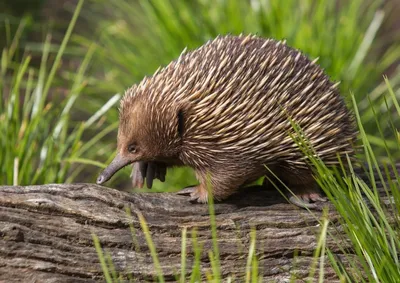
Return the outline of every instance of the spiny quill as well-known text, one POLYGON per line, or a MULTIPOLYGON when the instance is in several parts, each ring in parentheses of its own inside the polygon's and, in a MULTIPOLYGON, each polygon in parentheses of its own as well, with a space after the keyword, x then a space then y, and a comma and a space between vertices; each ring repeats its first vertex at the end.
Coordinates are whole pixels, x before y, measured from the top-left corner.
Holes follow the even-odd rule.
POLYGON ((246 36, 221 36, 190 52, 183 51, 178 59, 127 90, 120 104, 120 124, 118 134, 118 153, 114 160, 98 179, 98 183, 105 183, 117 170, 134 162, 133 184, 142 188, 145 178, 150 188, 155 177, 164 181, 167 167, 187 165, 194 169, 200 185, 182 190, 191 195, 191 201, 207 202, 207 178, 211 181, 213 197, 218 200, 226 199, 239 188, 269 173, 266 166, 283 181, 300 198, 290 197, 291 201, 299 206, 314 208, 314 201, 322 201, 306 157, 293 139, 293 122, 301 128, 302 133, 318 156, 326 165, 337 165, 340 159, 354 154, 353 145, 356 135, 353 119, 337 89, 337 84, 333 83, 320 67, 301 53, 282 42, 250 35, 246 36))

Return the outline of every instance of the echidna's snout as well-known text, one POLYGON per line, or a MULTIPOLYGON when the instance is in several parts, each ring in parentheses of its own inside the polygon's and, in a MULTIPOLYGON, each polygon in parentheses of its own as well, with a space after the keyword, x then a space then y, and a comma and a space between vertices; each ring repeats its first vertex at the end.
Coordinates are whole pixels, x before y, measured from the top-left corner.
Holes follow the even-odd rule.
POLYGON ((116 156, 106 169, 101 173, 97 179, 97 184, 102 184, 109 180, 115 173, 124 167, 132 162, 131 160, 119 154, 116 155, 116 156))

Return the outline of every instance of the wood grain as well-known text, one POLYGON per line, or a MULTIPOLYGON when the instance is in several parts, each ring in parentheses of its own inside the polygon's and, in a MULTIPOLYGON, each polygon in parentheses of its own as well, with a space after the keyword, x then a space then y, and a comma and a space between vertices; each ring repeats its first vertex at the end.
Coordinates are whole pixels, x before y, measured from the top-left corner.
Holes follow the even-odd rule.
MULTIPOLYGON (((207 251, 212 250, 211 232, 207 205, 190 204, 185 197, 170 193, 128 193, 92 184, 51 184, 39 186, 0 186, 0 280, 6 282, 104 282, 103 276, 92 238, 92 232, 98 236, 105 251, 110 253, 116 269, 123 278, 131 277, 138 281, 155 280, 155 271, 151 256, 138 220, 137 212, 141 212, 148 223, 166 281, 175 281, 180 271, 182 227, 187 227, 189 239, 187 245, 188 254, 186 266, 189 274, 194 261, 190 231, 196 228, 198 241, 202 246, 201 265, 204 272, 211 269, 207 251), (135 239, 133 239, 129 226, 131 222, 135 230, 135 239), (126 207, 132 211, 132 217, 127 216, 126 207)), ((215 204, 218 240, 221 262, 221 270, 224 277, 233 276, 236 281, 243 281, 250 240, 250 230, 255 228, 257 241, 256 253, 259 259, 260 273, 266 282, 288 282, 291 277, 301 282, 307 278, 320 231, 319 221, 323 215, 321 211, 308 212, 287 203, 278 191, 251 187, 221 203, 215 204)), ((327 244, 340 260, 347 261, 333 239, 339 239, 341 247, 350 247, 338 220, 338 216, 332 207, 328 204, 330 224, 328 230, 335 237, 329 237, 327 244)), ((325 279, 331 283, 337 280, 335 273, 328 265, 325 269, 325 279)))

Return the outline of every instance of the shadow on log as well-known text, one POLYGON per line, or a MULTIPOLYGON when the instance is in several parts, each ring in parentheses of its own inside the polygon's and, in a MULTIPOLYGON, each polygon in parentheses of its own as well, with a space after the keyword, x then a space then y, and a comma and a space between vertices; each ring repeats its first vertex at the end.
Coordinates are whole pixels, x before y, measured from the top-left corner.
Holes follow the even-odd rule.
MULTIPOLYGON (((187 249, 188 253, 186 265, 189 274, 194 261, 190 231, 196 227, 198 242, 203 245, 201 261, 201 266, 204 272, 211 269, 207 251, 212 251, 211 232, 207 205, 188 203, 187 198, 170 193, 128 193, 92 184, 53 184, 40 186, 0 186, 0 281, 9 282, 92 282, 104 280, 92 237, 92 233, 99 237, 103 249, 110 253, 116 270, 125 278, 133 278, 137 281, 152 280, 156 274, 150 253, 136 213, 142 213, 148 224, 166 281, 176 281, 180 272, 182 227, 187 227, 188 231, 187 249), (132 222, 136 232, 136 239, 133 239, 129 226, 132 222), (126 214, 125 208, 132 210, 132 218, 126 214)), ((215 205, 222 277, 232 276, 236 281, 243 281, 250 241, 250 232, 253 227, 256 231, 257 245, 256 253, 259 259, 259 273, 263 276, 263 281, 286 282, 292 279, 305 280, 308 276, 320 229, 318 220, 322 218, 322 212, 302 210, 290 204, 276 191, 255 187, 246 189, 246 193, 237 194, 226 201, 215 205)), ((345 239, 333 208, 329 206, 329 218, 331 222, 328 229, 336 238, 345 239)), ((327 245, 344 263, 346 260, 332 238, 328 236, 327 245)), ((337 280, 332 267, 326 266, 324 275, 327 282, 332 282, 337 280)), ((342 247, 349 247, 344 239, 342 247)))

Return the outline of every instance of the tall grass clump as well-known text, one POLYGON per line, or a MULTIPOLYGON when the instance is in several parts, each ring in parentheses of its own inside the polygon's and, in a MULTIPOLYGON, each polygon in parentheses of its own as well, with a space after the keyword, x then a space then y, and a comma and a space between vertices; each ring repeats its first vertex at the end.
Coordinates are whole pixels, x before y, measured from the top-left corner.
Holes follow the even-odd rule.
MULTIPOLYGON (((130 1, 126 0, 105 1, 101 0, 90 0, 90 9, 83 11, 83 16, 98 27, 95 39, 98 45, 98 51, 94 54, 96 63, 92 71, 93 76, 88 87, 90 95, 82 98, 86 101, 90 99, 90 103, 84 103, 86 111, 90 111, 90 105, 97 105, 102 103, 110 93, 121 92, 147 75, 151 75, 158 67, 166 64, 177 57, 184 48, 193 49, 220 34, 254 33, 264 37, 287 40, 287 44, 303 51, 312 59, 319 58, 318 62, 335 81, 341 81, 340 87, 343 95, 353 92, 361 114, 360 116, 366 131, 378 155, 385 152, 382 138, 378 133, 377 126, 366 94, 371 93, 369 98, 380 115, 379 125, 382 129, 389 149, 400 158, 400 153, 395 151, 395 142, 386 126, 392 120, 400 124, 400 119, 392 113, 393 105, 389 105, 388 112, 383 95, 385 87, 381 79, 383 74, 400 59, 400 41, 398 35, 380 36, 379 31, 390 15, 390 7, 379 0, 359 0, 338 2, 329 0, 313 1, 290 0, 286 1, 238 0, 226 1, 198 0, 191 1, 149 0, 130 1)), ((154 186, 159 189, 175 188, 190 185, 194 180, 188 172, 179 170, 169 175, 164 185, 157 181, 154 186)), ((400 72, 387 73, 390 77, 393 87, 400 85, 400 72)), ((75 36, 75 41, 85 46, 91 45, 91 39, 86 36, 75 36)), ((112 111, 108 114, 110 121, 118 121, 117 111, 112 111)), ((104 139, 107 145, 116 141, 104 139)))
POLYGON ((7 47, 3 49, 1 56, 0 85, 0 94, 2 98, 0 102, 0 184, 19 185, 37 184, 72 181, 79 173, 79 167, 70 165, 81 163, 103 166, 102 164, 83 157, 85 152, 82 148, 82 136, 85 130, 99 118, 95 115, 89 120, 82 122, 76 122, 71 119, 71 113, 75 102, 86 86, 87 82, 85 75, 94 52, 94 45, 89 49, 69 84, 65 83, 61 88, 54 86, 64 52, 71 35, 83 3, 81 0, 77 6, 64 38, 54 58, 51 58, 50 48, 51 42, 51 36, 47 35, 42 51, 39 70, 31 63, 32 57, 29 50, 21 51, 18 44, 20 37, 23 33, 24 21, 23 19, 12 41, 7 43, 7 47))
MULTIPOLYGON (((332 170, 326 167, 310 147, 306 140, 301 140, 297 143, 303 150, 315 169, 315 173, 318 183, 333 204, 340 216, 339 220, 345 232, 345 238, 334 237, 349 265, 345 266, 341 260, 334 256, 334 252, 327 248, 327 255, 338 276, 347 282, 398 282, 400 275, 399 257, 400 253, 400 243, 399 239, 400 231, 400 193, 399 188, 400 180, 398 160, 391 154, 391 150, 385 142, 386 162, 380 164, 365 130, 354 96, 352 96, 355 114, 360 134, 362 146, 360 149, 366 158, 360 173, 360 164, 356 164, 349 159, 343 162, 340 170, 332 170), (351 243, 350 248, 346 248, 342 245, 349 239, 351 243)), ((387 87, 385 98, 388 105, 392 104, 396 110, 395 115, 400 116, 399 102, 389 81, 385 78, 385 83, 387 87)), ((400 141, 397 128, 392 121, 391 125, 393 138, 398 140, 397 150, 400 150, 400 141)), ((379 128, 379 116, 375 115, 376 123, 379 128)), ((383 135, 382 131, 378 132, 383 135)))

